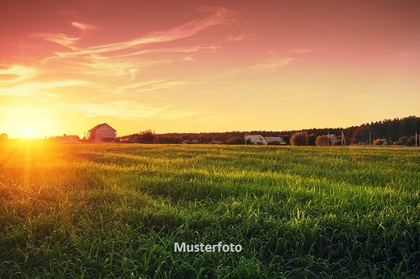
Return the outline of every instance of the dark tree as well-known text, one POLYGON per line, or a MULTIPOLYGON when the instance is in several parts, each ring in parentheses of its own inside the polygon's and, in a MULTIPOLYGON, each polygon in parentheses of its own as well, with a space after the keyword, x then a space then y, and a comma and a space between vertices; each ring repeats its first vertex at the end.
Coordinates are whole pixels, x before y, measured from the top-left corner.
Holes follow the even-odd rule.
POLYGON ((351 140, 351 144, 360 144, 358 143, 368 144, 369 142, 369 136, 371 140, 370 144, 377 136, 375 132, 372 128, 368 126, 363 125, 360 127, 356 128, 354 132, 353 133, 351 140))
POLYGON ((154 139, 155 137, 153 131, 152 131, 149 129, 145 131, 139 133, 140 137, 141 144, 142 143, 150 144, 154 143, 154 139))
POLYGON ((245 144, 245 140, 244 137, 234 136, 229 136, 227 140, 226 141, 227 144, 236 144, 238 145, 245 144))
POLYGON ((311 133, 308 137, 308 145, 312 146, 316 145, 316 140, 317 138, 315 134, 313 133, 311 133))

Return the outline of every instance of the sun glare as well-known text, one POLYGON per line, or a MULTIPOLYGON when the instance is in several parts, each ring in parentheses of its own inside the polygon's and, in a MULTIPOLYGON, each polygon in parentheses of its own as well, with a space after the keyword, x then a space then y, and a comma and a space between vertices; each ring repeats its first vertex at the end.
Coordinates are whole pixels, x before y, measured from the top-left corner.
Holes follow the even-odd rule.
POLYGON ((0 114, 0 123, 4 124, 4 129, 9 132, 9 138, 43 138, 47 136, 51 136, 55 135, 56 119, 49 114, 46 110, 39 107, 15 107, 6 113, 3 117, 0 114))
POLYGON ((28 126, 26 126, 25 128, 24 126, 23 133, 24 137, 28 138, 33 137, 34 133, 32 128, 28 126))

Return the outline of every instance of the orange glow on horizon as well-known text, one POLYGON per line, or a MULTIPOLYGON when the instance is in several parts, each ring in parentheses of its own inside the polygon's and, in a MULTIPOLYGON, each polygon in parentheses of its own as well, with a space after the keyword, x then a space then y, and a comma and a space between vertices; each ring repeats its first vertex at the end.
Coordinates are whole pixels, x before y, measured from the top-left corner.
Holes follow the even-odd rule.
POLYGON ((30 107, 28 106, 24 107, 14 106, 5 116, 2 125, 10 138, 44 138, 47 136, 54 135, 55 126, 53 117, 48 114, 44 109, 37 107, 30 107))

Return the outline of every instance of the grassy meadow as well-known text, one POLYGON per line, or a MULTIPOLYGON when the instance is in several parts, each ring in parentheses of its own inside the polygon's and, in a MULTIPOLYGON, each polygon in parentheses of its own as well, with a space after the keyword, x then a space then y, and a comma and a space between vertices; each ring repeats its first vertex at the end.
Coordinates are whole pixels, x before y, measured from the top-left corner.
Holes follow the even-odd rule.
POLYGON ((0 278, 420 278, 420 150, 406 148, 312 147, 276 147, 189 145, 57 144, 29 141, 0 144, 0 278), (174 253, 174 242, 216 244, 240 244, 244 250, 238 253, 174 253))

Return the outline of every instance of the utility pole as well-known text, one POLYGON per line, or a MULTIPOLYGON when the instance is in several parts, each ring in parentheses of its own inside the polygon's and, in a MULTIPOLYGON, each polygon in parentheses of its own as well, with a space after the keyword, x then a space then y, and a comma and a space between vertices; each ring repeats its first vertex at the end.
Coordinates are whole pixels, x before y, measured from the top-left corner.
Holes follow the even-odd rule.
POLYGON ((346 146, 346 141, 344 136, 343 129, 341 132, 342 142, 342 146, 346 146))
POLYGON ((329 146, 329 132, 327 132, 327 146, 329 146))

